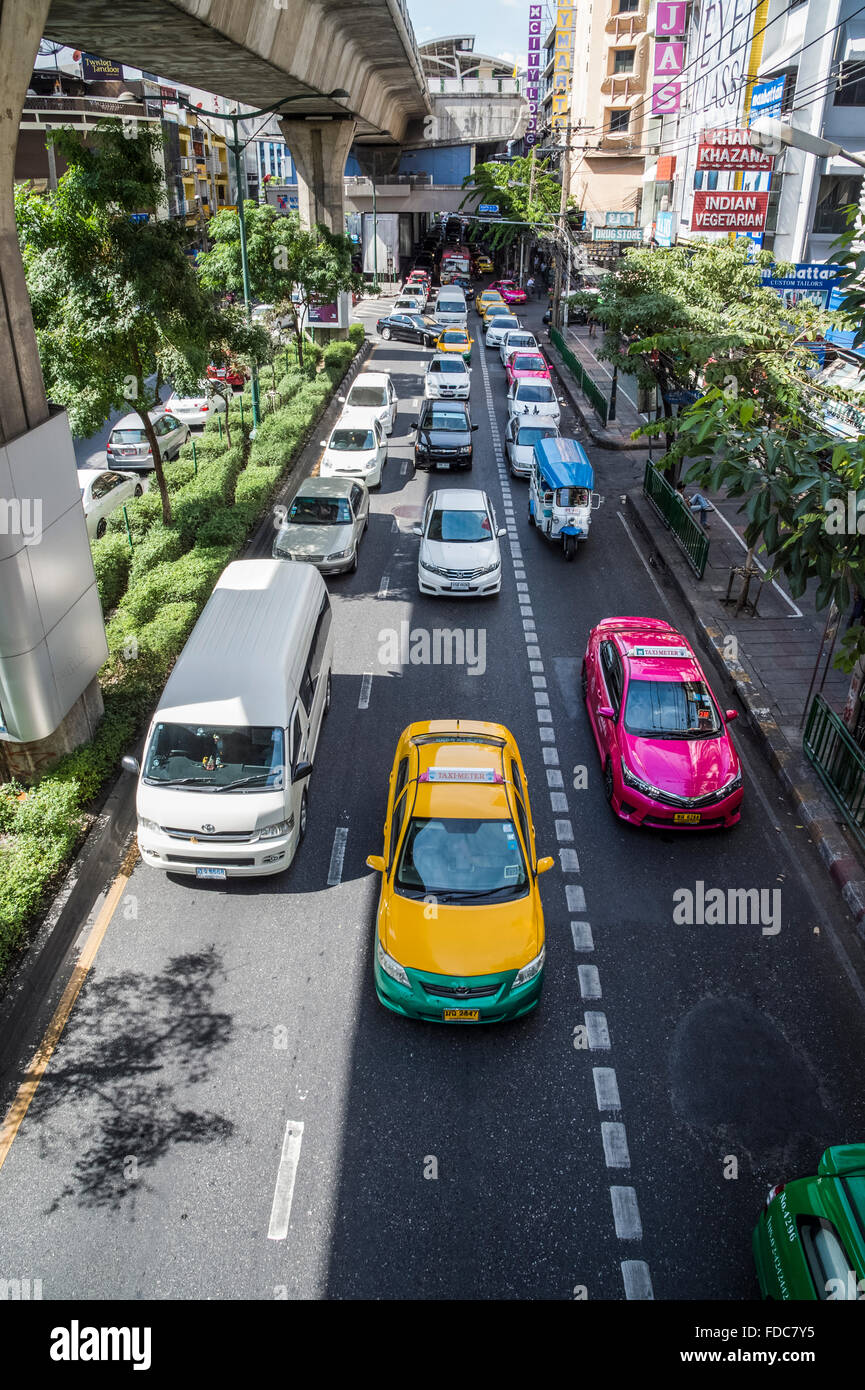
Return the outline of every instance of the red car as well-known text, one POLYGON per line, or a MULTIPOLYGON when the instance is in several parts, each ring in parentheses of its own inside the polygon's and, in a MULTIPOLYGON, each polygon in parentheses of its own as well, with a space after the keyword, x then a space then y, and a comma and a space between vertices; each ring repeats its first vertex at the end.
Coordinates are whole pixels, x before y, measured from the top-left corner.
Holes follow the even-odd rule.
POLYGON ((495 281, 487 288, 499 291, 505 304, 521 304, 526 302, 527 298, 526 292, 512 280, 503 279, 495 281))
POLYGON ((242 389, 246 383, 247 377, 245 369, 233 364, 218 366, 211 364, 206 368, 206 376, 210 379, 226 382, 233 388, 242 389))
POLYGON ((506 366, 507 383, 509 387, 514 381, 524 378, 531 378, 550 379, 550 369, 542 354, 537 351, 519 351, 509 356, 506 366))
POLYGON ((721 711, 688 640, 663 620, 628 616, 605 619, 590 632, 582 669, 583 694, 601 761, 606 795, 616 816, 633 824, 665 828, 717 829, 732 826, 739 820, 743 791, 741 766, 726 725, 738 716, 735 710, 721 711))

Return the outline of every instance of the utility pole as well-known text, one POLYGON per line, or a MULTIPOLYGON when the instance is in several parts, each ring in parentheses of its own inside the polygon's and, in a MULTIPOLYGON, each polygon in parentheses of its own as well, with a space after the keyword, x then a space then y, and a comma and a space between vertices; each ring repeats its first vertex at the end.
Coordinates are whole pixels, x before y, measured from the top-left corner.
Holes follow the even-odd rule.
POLYGON ((551 322, 558 330, 561 326, 561 302, 563 249, 567 242, 567 209, 570 192, 571 172, 571 162, 570 158, 572 126, 569 116, 566 128, 566 136, 564 150, 564 162, 562 172, 562 184, 559 215, 559 234, 556 259, 556 268, 551 322))
POLYGON ((377 250, 377 214, 376 195, 375 172, 371 180, 372 190, 373 218, 373 262, 374 260, 372 291, 374 295, 378 296, 380 292, 378 277, 377 250))

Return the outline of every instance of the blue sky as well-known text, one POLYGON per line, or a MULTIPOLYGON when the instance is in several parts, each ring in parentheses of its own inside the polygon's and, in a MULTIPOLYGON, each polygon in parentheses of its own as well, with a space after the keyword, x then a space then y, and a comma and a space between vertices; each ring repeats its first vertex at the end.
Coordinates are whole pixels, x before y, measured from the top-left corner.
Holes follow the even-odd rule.
POLYGON ((408 7, 417 40, 422 43, 434 38, 454 34, 476 34, 475 49, 480 52, 505 57, 510 61, 518 59, 520 66, 524 66, 527 42, 529 0, 471 0, 467 5, 466 0, 408 0, 408 7))

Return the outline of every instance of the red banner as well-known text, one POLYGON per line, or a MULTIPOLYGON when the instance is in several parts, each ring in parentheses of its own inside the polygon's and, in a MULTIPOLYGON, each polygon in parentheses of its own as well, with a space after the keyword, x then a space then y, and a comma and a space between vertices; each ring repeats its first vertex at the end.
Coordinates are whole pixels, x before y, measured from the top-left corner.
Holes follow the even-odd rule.
POLYGON ((764 231, 769 192, 747 191, 717 191, 697 190, 694 194, 694 206, 691 230, 695 232, 710 231, 760 232, 764 231))

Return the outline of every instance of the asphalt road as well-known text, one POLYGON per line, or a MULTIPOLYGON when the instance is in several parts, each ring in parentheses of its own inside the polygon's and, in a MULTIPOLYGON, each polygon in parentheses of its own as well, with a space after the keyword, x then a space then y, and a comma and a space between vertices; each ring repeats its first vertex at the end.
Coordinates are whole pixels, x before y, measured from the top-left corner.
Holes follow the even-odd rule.
MULTIPOLYGON (((392 372, 402 404, 357 574, 329 581, 336 609, 333 700, 311 781, 309 834, 295 863, 283 877, 215 885, 168 877, 139 863, 0 1175, 3 1277, 41 1278, 44 1298, 572 1298, 583 1289, 589 1298, 750 1299, 758 1295, 749 1249, 752 1226, 771 1182, 813 1171, 824 1146, 863 1138, 865 1106, 856 1060, 865 1048, 863 957, 807 840, 740 723, 732 730, 747 769, 743 821, 730 833, 638 833, 612 818, 579 689, 579 664, 589 626, 612 613, 640 613, 683 621, 640 554, 620 498, 637 465, 628 457, 590 449, 604 501, 585 551, 570 565, 527 526, 527 484, 499 475, 492 425, 504 430, 504 374, 497 355, 475 346, 472 393, 477 461, 455 485, 485 487, 503 525, 513 502, 502 595, 487 601, 430 600, 417 595, 414 522, 435 479, 412 473, 410 432, 427 352, 394 343, 378 345, 369 365, 392 372), (364 859, 380 849, 387 780, 398 733, 410 720, 462 715, 504 722, 516 734, 526 766, 540 853, 555 854, 558 866, 541 880, 547 927, 546 984, 539 1011, 515 1025, 463 1030, 409 1023, 384 1011, 374 999, 371 958, 378 879, 364 859), (701 881, 708 887, 779 890, 781 931, 765 935, 760 925, 676 926, 673 892, 701 881), (387 631, 413 628, 471 628, 486 664, 396 666, 381 659, 387 631), (335 844, 345 841, 340 882, 328 887, 335 844), (291 1172, 295 1177, 289 1224, 279 1233, 291 1172), (372 675, 367 707, 360 707, 364 674, 372 675)), ((577 433, 566 408, 562 432, 577 433)))

